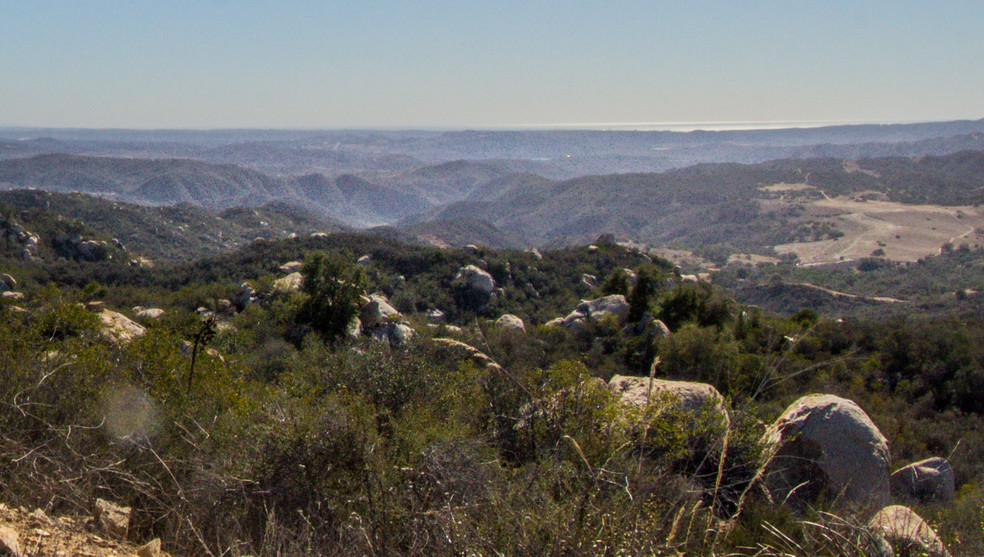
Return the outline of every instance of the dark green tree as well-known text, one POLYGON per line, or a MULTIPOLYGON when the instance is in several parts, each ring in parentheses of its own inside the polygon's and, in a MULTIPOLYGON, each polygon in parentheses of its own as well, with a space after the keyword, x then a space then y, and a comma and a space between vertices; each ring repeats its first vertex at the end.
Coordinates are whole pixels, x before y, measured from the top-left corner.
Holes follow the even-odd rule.
POLYGON ((318 252, 309 255, 301 269, 303 280, 301 291, 308 296, 302 303, 297 314, 297 321, 310 326, 329 342, 342 336, 352 319, 357 316, 360 309, 360 298, 366 289, 366 281, 362 268, 346 262, 339 257, 318 252))
POLYGON ((656 274, 654 270, 647 266, 643 266, 638 269, 636 282, 628 296, 629 309, 628 320, 632 323, 637 323, 649 309, 651 301, 657 289, 656 280, 656 274))

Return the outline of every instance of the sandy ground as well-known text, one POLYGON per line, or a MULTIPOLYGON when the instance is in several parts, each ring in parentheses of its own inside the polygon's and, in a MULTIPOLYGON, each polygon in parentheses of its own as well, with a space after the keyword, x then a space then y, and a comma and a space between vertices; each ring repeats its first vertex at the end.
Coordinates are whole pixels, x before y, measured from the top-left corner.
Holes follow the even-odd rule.
POLYGON ((823 199, 814 200, 806 204, 810 211, 832 216, 826 217, 845 235, 835 240, 786 244, 775 246, 778 253, 795 252, 803 265, 817 265, 854 260, 870 256, 877 250, 883 250, 885 259, 899 261, 914 261, 926 256, 938 254, 944 244, 953 243, 955 247, 965 243, 973 248, 984 244, 984 238, 980 231, 984 229, 984 210, 968 206, 912 205, 879 200, 859 201, 856 196, 831 198, 825 195, 823 199))
MULTIPOLYGON (((123 541, 113 540, 95 533, 85 518, 49 517, 40 510, 30 511, 23 508, 13 508, 0 503, 0 529, 6 529, 6 535, 14 535, 22 555, 37 557, 75 556, 80 557, 116 557, 142 555, 166 557, 168 554, 152 548, 152 544, 139 548, 123 541)), ((0 555, 8 554, 5 549, 0 549, 0 555)))

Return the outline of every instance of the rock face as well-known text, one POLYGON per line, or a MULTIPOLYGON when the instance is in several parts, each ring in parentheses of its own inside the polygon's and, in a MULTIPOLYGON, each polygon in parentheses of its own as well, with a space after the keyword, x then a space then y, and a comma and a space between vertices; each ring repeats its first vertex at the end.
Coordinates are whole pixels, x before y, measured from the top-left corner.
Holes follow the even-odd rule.
POLYGON ((303 277, 300 272, 295 272, 274 281, 273 286, 274 290, 284 292, 299 291, 303 282, 303 277))
POLYGON ((650 393, 650 379, 646 377, 640 377, 616 375, 611 378, 608 385, 615 392, 620 395, 623 402, 636 406, 645 406, 651 401, 658 398, 662 394, 671 395, 681 409, 691 412, 709 410, 713 412, 726 414, 723 397, 714 387, 708 384, 694 382, 653 379, 650 393))
POLYGON ((232 301, 241 312, 247 305, 257 302, 259 298, 257 293, 250 283, 246 282, 242 282, 238 291, 233 297, 232 301))
POLYGON ((869 522, 869 527, 877 534, 883 536, 900 555, 925 555, 935 557, 948 557, 949 554, 936 532, 917 514, 905 506, 894 505, 881 509, 869 522))
POLYGON ((144 308, 140 306, 136 306, 132 309, 137 317, 143 319, 158 319, 163 316, 165 312, 162 308, 144 308))
POLYGON ((146 329, 142 326, 119 313, 109 310, 104 309, 98 313, 102 326, 103 335, 111 342, 116 343, 124 343, 144 334, 146 329))
POLYGON ((107 242, 96 240, 86 240, 82 236, 75 234, 68 234, 63 232, 57 235, 53 245, 60 255, 67 258, 82 261, 101 261, 109 258, 110 254, 107 242))
POLYGON ((511 314, 504 314, 495 321, 495 325, 500 328, 521 331, 525 331, 525 325, 522 319, 515 315, 511 314))
POLYGON ((456 279, 464 280, 469 289, 488 294, 491 294, 495 288, 495 282, 493 277, 487 272, 474 265, 468 265, 459 269, 456 279))
POLYGON ((628 323, 622 330, 627 334, 645 335, 657 339, 661 339, 670 336, 671 332, 668 326, 662 321, 654 318, 647 311, 643 316, 638 323, 628 323))
POLYGON ((378 294, 372 294, 369 301, 361 308, 359 318, 363 326, 370 329, 379 325, 392 321, 399 320, 402 316, 393 306, 389 304, 385 296, 378 294))
POLYGON ((279 270, 284 273, 290 274, 295 272, 299 272, 303 264, 299 261, 290 261, 280 266, 279 270))
POLYGON ((11 555, 15 557, 22 557, 23 553, 19 543, 19 536, 16 530, 7 526, 0 526, 0 555, 11 555))
POLYGON ((852 401, 832 395, 813 394, 798 399, 766 430, 763 440, 775 453, 763 471, 766 485, 774 501, 780 503, 789 499, 795 503, 812 501, 822 496, 848 503, 880 508, 889 502, 889 487, 890 456, 886 439, 862 409, 852 401))
POLYGON ((588 301, 583 299, 574 311, 565 317, 552 320, 545 325, 552 326, 561 326, 567 328, 576 328, 584 324, 589 320, 598 320, 610 316, 614 318, 619 325, 624 325, 629 312, 629 305, 624 295, 611 295, 588 301))
POLYGON ((390 322, 375 328, 372 333, 372 338, 378 341, 383 341, 388 342, 391 347, 398 348, 406 346, 412 340, 415 335, 415 331, 409 326, 403 323, 390 322))
POLYGON ((122 507, 108 501, 101 499, 97 499, 93 515, 96 523, 101 531, 110 536, 121 539, 125 539, 127 535, 131 511, 130 507, 122 507))
POLYGON ((5 273, 0 275, 0 291, 9 290, 14 290, 17 286, 17 281, 10 275, 5 273))
POLYGON ((161 555, 161 542, 160 538, 154 538, 154 539, 140 547, 136 551, 137 557, 156 557, 161 555))
POLYGON ((426 314, 427 321, 430 323, 444 323, 446 319, 445 313, 439 309, 434 308, 427 311, 426 314))
POLYGON ((945 458, 934 457, 913 463, 898 470, 891 475, 890 479, 892 495, 896 497, 917 499, 922 502, 949 501, 953 499, 955 491, 955 482, 954 473, 949 463, 945 458))
MULTIPOLYGON (((411 328, 400 312, 390 305, 386 297, 380 294, 373 294, 367 298, 363 298, 364 303, 360 311, 359 317, 354 321, 358 322, 361 333, 367 334, 377 341, 387 342, 391 347, 399 348, 407 345, 415 335, 415 331, 411 328)), ((349 332, 350 336, 355 337, 357 333, 349 332)), ((350 324, 350 329, 354 332, 354 324, 350 324)))

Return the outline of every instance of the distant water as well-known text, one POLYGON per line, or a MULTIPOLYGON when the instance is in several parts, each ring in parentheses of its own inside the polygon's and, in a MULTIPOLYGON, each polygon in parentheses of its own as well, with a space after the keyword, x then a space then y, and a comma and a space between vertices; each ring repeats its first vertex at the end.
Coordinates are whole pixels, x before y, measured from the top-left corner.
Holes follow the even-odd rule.
POLYGON ((514 125, 497 127, 494 129, 520 129, 567 130, 635 131, 671 131, 675 132, 710 131, 767 130, 798 128, 815 128, 831 126, 883 124, 905 124, 917 122, 899 121, 761 121, 757 122, 651 122, 607 123, 583 123, 528 125, 514 125))

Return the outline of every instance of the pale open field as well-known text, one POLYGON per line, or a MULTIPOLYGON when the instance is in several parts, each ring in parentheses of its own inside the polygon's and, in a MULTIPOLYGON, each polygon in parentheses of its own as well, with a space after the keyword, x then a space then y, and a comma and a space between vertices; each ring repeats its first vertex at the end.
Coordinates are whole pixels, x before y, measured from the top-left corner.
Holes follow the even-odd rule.
POLYGON ((822 215, 845 235, 838 239, 778 245, 774 247, 778 253, 795 252, 803 265, 819 265, 859 259, 870 256, 877 250, 883 250, 885 259, 900 261, 914 261, 926 256, 939 253, 942 245, 952 242, 955 247, 965 243, 972 247, 984 245, 984 238, 980 232, 984 227, 984 212, 979 208, 963 206, 909 205, 895 202, 871 200, 859 201, 856 196, 829 198, 824 193, 824 197, 804 204, 810 214, 822 215))

